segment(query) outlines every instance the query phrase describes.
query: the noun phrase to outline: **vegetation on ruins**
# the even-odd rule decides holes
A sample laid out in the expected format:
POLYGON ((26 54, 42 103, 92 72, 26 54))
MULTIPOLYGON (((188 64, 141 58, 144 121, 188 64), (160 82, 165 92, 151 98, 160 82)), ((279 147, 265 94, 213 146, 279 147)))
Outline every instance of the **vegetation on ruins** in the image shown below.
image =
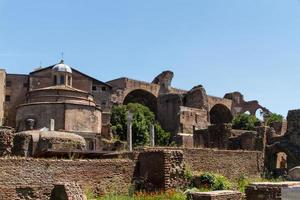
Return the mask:
POLYGON ((260 125, 261 121, 254 116, 246 113, 242 113, 244 114, 240 114, 236 116, 235 116, 232 122, 232 128, 236 129, 247 130, 255 130, 256 127, 260 125))
POLYGON ((130 103, 126 105, 113 106, 112 110, 111 121, 113 131, 115 136, 124 141, 127 137, 127 112, 130 111, 133 115, 132 127, 133 139, 133 145, 138 146, 148 145, 150 142, 150 125, 153 124, 155 132, 155 141, 156 145, 163 146, 169 145, 170 139, 170 133, 163 130, 159 123, 155 119, 155 114, 147 107, 137 103, 130 103))
POLYGON ((268 127, 269 126, 273 124, 274 123, 278 122, 282 122, 283 120, 283 116, 279 114, 273 113, 269 113, 264 115, 265 123, 268 127))

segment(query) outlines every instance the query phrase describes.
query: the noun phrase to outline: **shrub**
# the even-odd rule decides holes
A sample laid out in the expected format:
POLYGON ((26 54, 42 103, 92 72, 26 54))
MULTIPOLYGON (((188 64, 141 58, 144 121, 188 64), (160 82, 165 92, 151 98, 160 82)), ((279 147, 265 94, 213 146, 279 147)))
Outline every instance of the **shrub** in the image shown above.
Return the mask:
POLYGON ((237 181, 237 187, 240 192, 245 193, 245 188, 250 184, 250 180, 245 177, 244 175, 240 175, 239 179, 237 181))
POLYGON ((198 177, 197 176, 197 181, 200 186, 199 188, 202 188, 212 190, 226 190, 230 188, 230 183, 227 179, 227 178, 221 175, 211 173, 207 172, 202 174, 198 177))
POLYGON ((156 145, 162 146, 169 145, 170 141, 170 133, 163 130, 160 125, 156 120, 155 122, 155 116, 153 112, 151 112, 149 108, 140 104, 136 103, 130 103, 126 105, 113 106, 112 111, 111 119, 112 129, 116 136, 121 140, 125 141, 127 138, 127 112, 130 111, 133 115, 132 128, 133 138, 133 142, 134 146, 139 146, 148 145, 150 142, 150 125, 154 123, 156 145))
POLYGON ((255 130, 256 127, 260 125, 260 121, 255 116, 244 113, 242 114, 238 114, 240 115, 235 116, 232 122, 232 128, 236 129, 247 130, 255 130))
POLYGON ((265 114, 264 118, 265 120, 265 124, 269 126, 273 123, 278 122, 282 122, 283 120, 283 116, 279 114, 273 113, 268 113, 270 114, 265 114))

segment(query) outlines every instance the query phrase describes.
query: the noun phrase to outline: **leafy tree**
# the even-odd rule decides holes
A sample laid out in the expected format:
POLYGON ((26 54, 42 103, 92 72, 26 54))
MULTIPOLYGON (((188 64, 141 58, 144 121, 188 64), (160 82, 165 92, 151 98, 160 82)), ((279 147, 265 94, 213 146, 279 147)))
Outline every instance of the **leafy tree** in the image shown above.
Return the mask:
POLYGON ((133 142, 135 146, 139 146, 148 145, 150 142, 150 124, 154 124, 156 144, 161 146, 169 144, 170 140, 170 133, 163 130, 160 125, 156 120, 155 122, 155 116, 153 112, 151 112, 149 108, 140 104, 136 103, 130 103, 126 105, 113 106, 111 120, 112 128, 115 134, 119 139, 123 141, 127 139, 127 112, 130 111, 133 115, 132 128, 133 138, 133 142))
POLYGON ((261 122, 260 122, 259 118, 258 120, 255 116, 249 114, 243 113, 244 114, 240 114, 236 116, 235 116, 232 122, 232 128, 236 129, 249 130, 255 130, 255 127, 259 126, 261 122))
POLYGON ((270 126, 272 123, 277 122, 282 122, 283 120, 283 116, 279 114, 273 113, 267 113, 269 114, 265 114, 265 117, 264 115, 266 125, 270 126))

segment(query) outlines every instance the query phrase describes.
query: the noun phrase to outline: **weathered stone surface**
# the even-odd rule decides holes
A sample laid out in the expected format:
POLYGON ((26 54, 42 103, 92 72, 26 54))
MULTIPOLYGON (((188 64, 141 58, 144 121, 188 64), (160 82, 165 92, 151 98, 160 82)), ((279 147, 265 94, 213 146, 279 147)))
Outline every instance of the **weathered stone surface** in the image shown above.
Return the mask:
POLYGON ((299 159, 300 153, 299 148, 300 150, 300 110, 289 110, 287 118, 288 125, 286 134, 280 137, 274 137, 269 140, 269 144, 266 149, 266 161, 265 159, 267 169, 271 172, 275 173, 279 170, 278 175, 285 175, 286 171, 300 165, 300 161, 299 159), (280 153, 285 153, 287 158, 286 162, 285 167, 278 168, 277 164, 278 162, 278 158, 280 153))
POLYGON ((60 183, 54 184, 54 187, 51 193, 51 195, 50 200, 87 200, 86 196, 83 191, 77 183, 73 182, 67 182, 63 183, 60 183))
POLYGON ((3 156, 10 155, 12 151, 13 142, 14 134, 14 129, 7 127, 1 127, 0 125, 0 156, 3 156))
POLYGON ((263 153, 259 151, 242 151, 224 150, 212 149, 190 148, 186 148, 171 147, 167 148, 147 148, 145 149, 158 150, 179 150, 183 152, 184 160, 186 164, 192 171, 205 172, 212 172, 224 175, 226 177, 233 180, 240 178, 241 175, 252 178, 259 178, 263 171, 264 160, 263 159, 263 153))
POLYGON ((298 187, 300 186, 300 182, 276 182, 278 183, 270 182, 264 182, 260 183, 253 183, 246 187, 246 199, 249 200, 283 200, 282 195, 282 190, 287 188, 289 187, 293 187, 297 186, 298 187))
POLYGON ((294 181, 300 181, 300 166, 296 166, 298 167, 295 167, 290 170, 289 170, 288 174, 289 180, 294 181))
POLYGON ((236 191, 232 191, 224 190, 222 191, 202 192, 196 192, 188 193, 187 198, 189 200, 226 200, 242 200, 242 193, 236 191))
POLYGON ((66 160, 44 159, 32 159, 10 158, 0 158, 0 199, 25 199, 41 199, 45 200, 50 199, 51 192, 54 188, 54 184, 68 182, 75 182, 81 186, 83 190, 88 189, 99 195, 112 192, 127 193, 131 185, 134 172, 134 161, 122 159, 106 160, 66 160))
POLYGON ((183 157, 183 152, 178 150, 147 150, 147 151, 139 153, 138 157, 139 169, 139 177, 140 181, 144 184, 141 189, 148 191, 165 190, 175 188, 183 188, 186 186, 186 182, 184 174, 185 168, 183 157))
POLYGON ((14 155, 23 156, 35 156, 48 150, 63 151, 82 150, 86 150, 86 143, 85 139, 81 136, 77 135, 73 133, 53 131, 26 131, 17 133, 14 138, 13 153, 14 155))

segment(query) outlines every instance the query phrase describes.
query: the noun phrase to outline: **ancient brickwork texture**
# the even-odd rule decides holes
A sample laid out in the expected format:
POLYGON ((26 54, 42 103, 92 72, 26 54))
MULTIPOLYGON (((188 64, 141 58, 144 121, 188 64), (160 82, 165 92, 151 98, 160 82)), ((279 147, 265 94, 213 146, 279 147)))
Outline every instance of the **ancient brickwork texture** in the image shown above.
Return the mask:
POLYGON ((194 171, 205 172, 211 172, 218 173, 227 177, 231 179, 238 179, 241 175, 249 177, 258 178, 263 171, 263 153, 258 151, 241 151, 209 149, 195 148, 186 148, 171 147, 167 148, 155 148, 156 150, 160 149, 171 150, 179 150, 183 152, 183 157, 185 165, 190 168, 194 171))
POLYGON ((16 127, 16 115, 17 107, 25 102, 26 96, 28 89, 28 77, 27 75, 23 75, 7 74, 6 79, 6 83, 9 85, 6 85, 6 90, 5 92, 9 100, 6 101, 4 105, 5 109, 5 114, 4 112, 5 120, 4 125, 7 126, 16 127))
POLYGON ((248 186, 247 187, 245 192, 246 194, 247 200, 272 200, 291 199, 289 198, 282 198, 287 194, 285 194, 287 190, 285 189, 291 189, 288 191, 292 192, 294 186, 297 191, 300 185, 300 182, 272 182, 262 182, 260 183, 253 183, 248 186))
POLYGON ((225 150, 203 149, 183 149, 185 161, 192 170, 202 172, 213 172, 221 174, 231 179, 236 179, 243 175, 249 177, 260 177, 263 169, 263 156, 261 152, 251 151, 235 151, 225 150))
POLYGON ((183 160, 183 151, 161 150, 150 150, 143 152, 139 153, 138 158, 138 172, 136 175, 144 184, 145 190, 150 191, 161 190, 165 190, 173 188, 177 188, 184 187, 186 183, 184 175, 185 168, 183 160))
POLYGON ((200 192, 190 193, 187 195, 187 199, 190 200, 242 200, 242 195, 240 192, 234 191, 216 191, 212 192, 200 192))
POLYGON ((12 151, 13 142, 14 134, 14 130, 10 128, 6 127, 1 127, 0 125, 0 156, 3 156, 10 155, 12 151))
POLYGON ((71 182, 68 182, 64 183, 55 184, 54 187, 54 188, 51 193, 51 197, 50 200, 87 200, 86 195, 85 195, 83 190, 82 189, 77 183, 71 182))
POLYGON ((23 159, 19 158, 13 159, 8 159, 2 158, 0 161, 0 199, 30 199, 49 199, 54 186, 54 184, 64 182, 75 182, 82 186, 83 190, 88 189, 98 194, 113 192, 127 193, 131 184, 134 168, 134 164, 132 161, 123 159, 107 160, 58 160, 36 159, 23 159))

